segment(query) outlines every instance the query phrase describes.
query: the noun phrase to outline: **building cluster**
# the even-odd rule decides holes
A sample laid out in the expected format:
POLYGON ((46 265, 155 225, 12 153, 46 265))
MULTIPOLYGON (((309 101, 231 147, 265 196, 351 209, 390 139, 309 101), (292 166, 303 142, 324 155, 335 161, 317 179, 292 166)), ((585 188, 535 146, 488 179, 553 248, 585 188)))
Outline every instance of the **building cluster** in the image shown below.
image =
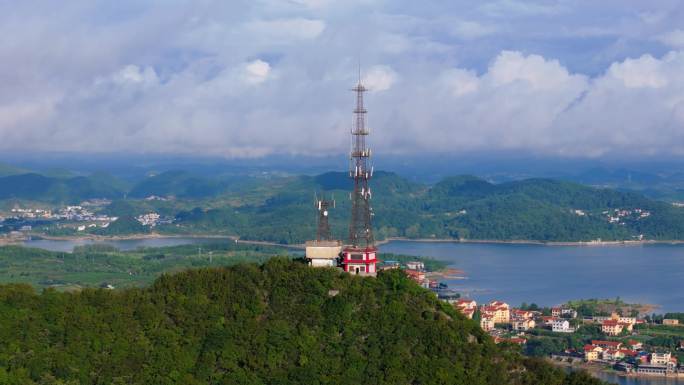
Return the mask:
POLYGON ((635 325, 645 323, 645 320, 629 316, 622 316, 614 312, 608 316, 596 316, 585 318, 583 322, 590 323, 600 324, 603 333, 610 336, 617 336, 625 332, 632 332, 635 325))
POLYGON ((90 208, 100 206, 111 202, 105 200, 94 200, 84 202, 79 205, 72 205, 63 207, 56 210, 37 208, 27 208, 15 207, 10 210, 10 216, 0 219, 1 225, 7 221, 14 221, 16 230, 25 232, 31 231, 34 224, 46 223, 44 221, 61 222, 90 222, 90 223, 76 226, 76 231, 83 231, 87 228, 99 227, 104 228, 108 227, 110 223, 116 221, 119 217, 112 217, 102 214, 97 214, 90 208), (20 226, 15 225, 19 222, 20 226))
POLYGON ((584 360, 588 362, 599 362, 605 364, 611 364, 615 369, 631 373, 643 375, 684 375, 684 371, 679 368, 677 358, 672 355, 671 352, 648 352, 644 350, 641 342, 630 340, 625 344, 619 341, 592 340, 591 343, 584 346, 584 360))
POLYGON ((155 212, 151 212, 149 213, 143 214, 136 217, 137 221, 144 226, 148 226, 153 227, 164 224, 169 224, 173 223, 173 218, 166 218, 155 212))
POLYGON ((651 213, 648 211, 638 208, 634 209, 615 209, 612 211, 604 211, 601 213, 605 216, 609 223, 613 223, 620 224, 624 225, 626 219, 638 220, 650 217, 651 213))

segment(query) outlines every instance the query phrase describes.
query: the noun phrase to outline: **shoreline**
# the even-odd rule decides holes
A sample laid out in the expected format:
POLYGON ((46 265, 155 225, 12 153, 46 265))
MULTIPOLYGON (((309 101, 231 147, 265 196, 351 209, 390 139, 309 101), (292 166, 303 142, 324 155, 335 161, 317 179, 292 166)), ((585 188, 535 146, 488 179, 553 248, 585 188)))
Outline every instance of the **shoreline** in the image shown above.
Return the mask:
POLYGON ((498 240, 476 239, 456 239, 424 238, 418 238, 392 237, 376 242, 377 245, 386 244, 393 241, 406 242, 441 243, 483 244, 526 245, 555 246, 636 246, 654 244, 659 244, 680 245, 684 244, 684 240, 633 240, 611 241, 550 241, 528 240, 498 240))
POLYGON ((623 378, 640 379, 671 380, 676 380, 678 385, 682 381, 684 381, 684 375, 671 375, 649 374, 642 374, 622 372, 602 366, 585 362, 577 364, 566 362, 561 362, 548 357, 546 357, 545 360, 555 366, 571 370, 583 370, 590 374, 595 378, 602 380, 605 380, 598 375, 601 374, 612 375, 623 378))
MULTIPOLYGON (((394 241, 401 242, 444 243, 479 244, 521 245, 558 246, 620 246, 665 245, 684 245, 684 240, 629 240, 607 241, 550 241, 528 240, 508 240, 474 239, 428 238, 390 237, 376 242, 376 246, 380 246, 394 241)), ((235 241, 239 243, 265 245, 297 249, 305 249, 305 244, 282 244, 274 242, 255 240, 246 240, 234 235, 200 234, 168 234, 150 233, 148 234, 114 235, 110 236, 90 234, 75 236, 54 236, 39 234, 29 234, 30 238, 60 241, 108 241, 174 238, 194 238, 223 239, 235 241)), ((26 240, 9 240, 0 238, 0 245, 15 244, 20 244, 26 240)))

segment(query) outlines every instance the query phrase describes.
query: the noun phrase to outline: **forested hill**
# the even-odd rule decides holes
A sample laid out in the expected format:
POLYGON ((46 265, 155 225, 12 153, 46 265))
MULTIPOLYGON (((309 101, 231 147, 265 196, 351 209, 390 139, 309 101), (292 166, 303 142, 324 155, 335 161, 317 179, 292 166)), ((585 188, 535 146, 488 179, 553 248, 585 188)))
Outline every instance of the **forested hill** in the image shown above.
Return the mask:
POLYGON ((382 274, 376 279, 352 277, 332 269, 312 269, 296 262, 276 258, 262 266, 240 265, 229 268, 194 270, 159 278, 150 288, 121 290, 92 289, 70 294, 47 290, 38 295, 28 286, 16 285, 0 286, 0 384, 324 384, 515 384, 576 385, 601 383, 585 374, 567 374, 542 362, 524 358, 511 347, 496 346, 474 321, 468 320, 396 271, 382 274))
MULTIPOLYGON (((373 222, 377 237, 438 238, 493 240, 586 241, 598 239, 607 240, 632 240, 637 239, 684 240, 684 210, 667 203, 648 199, 637 193, 589 187, 570 182, 544 179, 534 179, 496 184, 471 176, 462 176, 449 178, 431 186, 410 182, 393 173, 377 172, 371 183, 374 213, 373 222)), ((240 197, 248 202, 239 206, 181 212, 177 217, 181 225, 208 231, 213 228, 219 227, 248 239, 258 239, 286 243, 301 242, 314 234, 315 212, 312 203, 313 191, 335 197, 337 204, 330 217, 334 233, 343 239, 346 235, 349 207, 349 181, 345 173, 328 173, 313 177, 299 177, 277 182, 265 182, 257 189, 260 199, 249 191, 241 192, 240 197)))
MULTIPOLYGON (((684 208, 647 198, 638 193, 590 187, 570 182, 546 179, 533 179, 495 184, 469 175, 447 178, 433 185, 414 183, 391 172, 376 172, 371 182, 374 230, 378 239, 390 237, 489 240, 577 241, 650 239, 657 240, 684 240, 684 208)), ((52 202, 52 206, 92 198, 111 198, 113 202, 104 212, 122 219, 107 228, 87 230, 103 235, 116 235, 149 232, 135 221, 135 216, 153 212, 161 214, 172 223, 156 227, 154 231, 167 234, 206 234, 233 235, 246 239, 299 244, 315 235, 314 193, 336 198, 337 207, 331 211, 330 219, 335 236, 345 239, 348 223, 350 182, 347 173, 331 172, 316 176, 262 177, 199 176, 178 170, 152 175, 129 185, 105 174, 62 178, 28 174, 0 177, 0 206, 10 207, 18 200, 52 202)), ((68 227, 55 226, 58 235, 68 235, 68 227)))

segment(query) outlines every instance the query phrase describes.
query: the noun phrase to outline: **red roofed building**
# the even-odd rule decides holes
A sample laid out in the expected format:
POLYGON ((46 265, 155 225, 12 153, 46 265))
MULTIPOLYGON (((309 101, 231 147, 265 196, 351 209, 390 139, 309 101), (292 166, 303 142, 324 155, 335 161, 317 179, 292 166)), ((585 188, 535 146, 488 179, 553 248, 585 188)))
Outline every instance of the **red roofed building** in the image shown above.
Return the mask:
POLYGON ((454 307, 467 317, 467 318, 472 319, 476 309, 477 305, 476 301, 467 299, 458 299, 454 305, 454 307))
POLYGON ((481 306, 481 312, 483 316, 488 316, 492 318, 495 323, 506 323, 510 322, 510 311, 509 305, 500 301, 492 301, 487 305, 481 306))
POLYGON ((589 362, 594 361, 599 359, 599 355, 601 354, 603 350, 601 347, 592 345, 585 345, 584 348, 584 356, 585 360, 589 362))
POLYGON ((530 311, 527 311, 518 309, 514 309, 510 312, 511 314, 511 319, 514 320, 519 320, 519 321, 532 319, 534 317, 534 313, 530 311))
POLYGON ((624 324, 623 324, 616 320, 605 320, 607 321, 603 321, 601 328, 602 328, 602 332, 608 335, 613 336, 617 336, 621 334, 624 329, 624 324))
POLYGON ((622 347, 622 343, 618 341, 597 340, 592 340, 590 345, 601 347, 605 349, 619 349, 622 347))
POLYGON ((421 271, 408 269, 405 269, 404 272, 409 278, 420 284, 422 284, 425 279, 425 273, 421 271))
POLYGON ((619 351, 626 357, 636 357, 638 353, 636 351, 628 349, 620 349, 619 351))

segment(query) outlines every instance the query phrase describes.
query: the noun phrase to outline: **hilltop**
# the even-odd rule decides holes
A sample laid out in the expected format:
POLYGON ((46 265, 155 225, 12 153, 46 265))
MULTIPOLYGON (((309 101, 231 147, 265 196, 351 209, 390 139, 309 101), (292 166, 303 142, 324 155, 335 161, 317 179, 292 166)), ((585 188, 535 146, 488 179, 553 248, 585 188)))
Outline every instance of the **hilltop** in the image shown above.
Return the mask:
POLYGON ((244 264, 233 267, 195 270, 160 277, 148 288, 120 290, 90 289, 70 294, 47 290, 38 295, 27 285, 0 285, 0 333, 3 339, 0 349, 0 362, 0 382, 11 384, 265 384, 497 384, 575 384, 601 384, 583 373, 567 374, 540 361, 523 357, 511 346, 496 346, 474 321, 468 320, 396 271, 382 274, 376 280, 353 277, 331 269, 312 269, 295 262, 275 258, 263 265, 244 264))

